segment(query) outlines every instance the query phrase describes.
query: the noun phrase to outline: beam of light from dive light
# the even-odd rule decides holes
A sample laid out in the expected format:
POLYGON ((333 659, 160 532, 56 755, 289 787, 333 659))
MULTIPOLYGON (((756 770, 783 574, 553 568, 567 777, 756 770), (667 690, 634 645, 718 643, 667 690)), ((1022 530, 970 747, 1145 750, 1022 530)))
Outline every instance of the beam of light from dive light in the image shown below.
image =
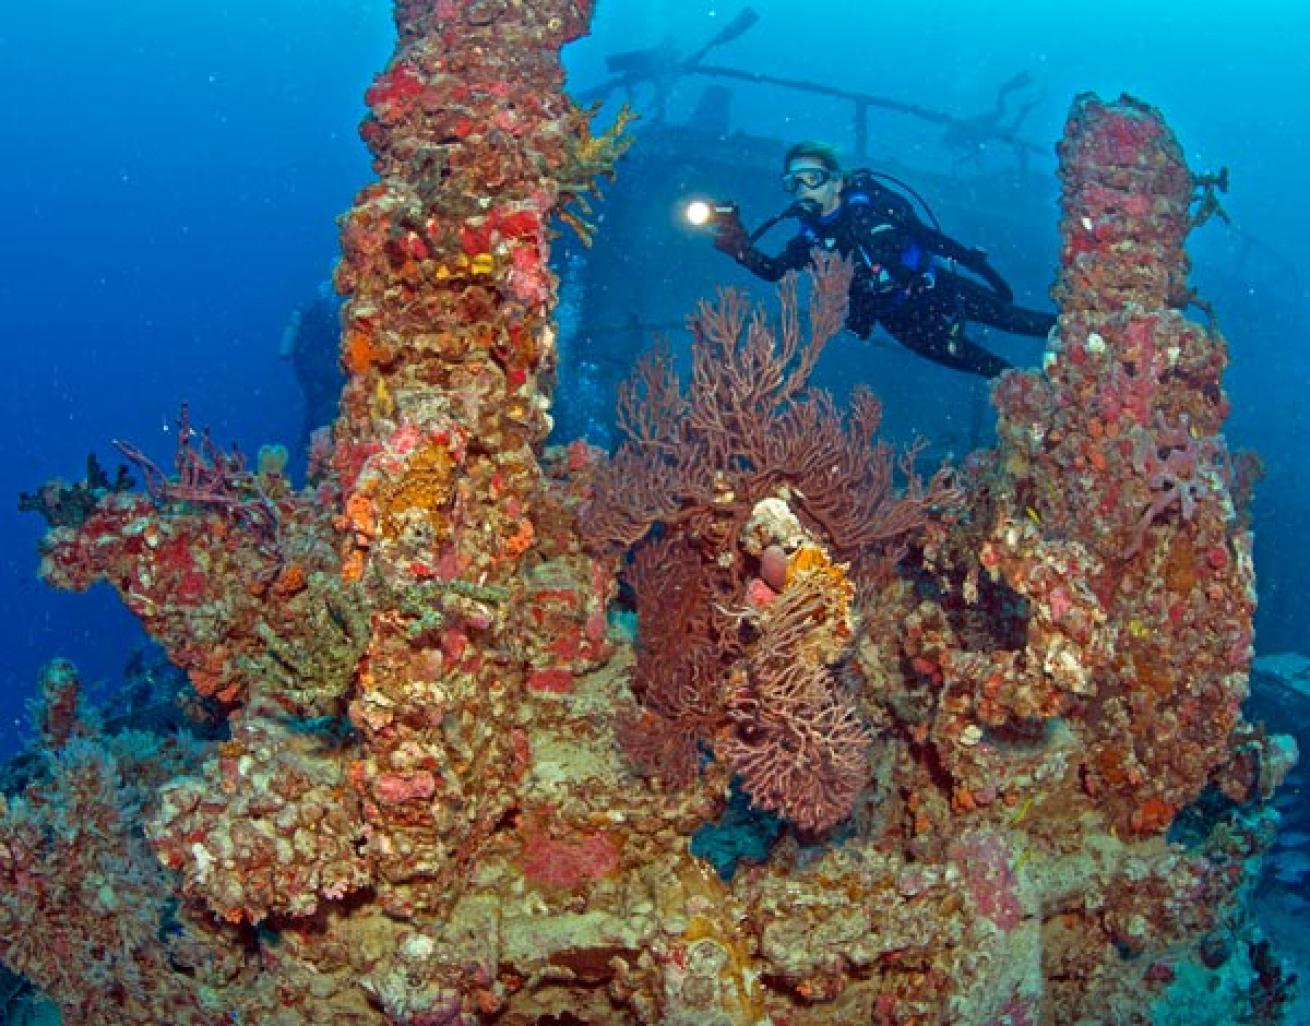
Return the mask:
POLYGON ((685 221, 694 227, 704 227, 723 217, 730 215, 736 211, 735 203, 713 203, 699 199, 693 199, 686 203, 683 209, 685 221))

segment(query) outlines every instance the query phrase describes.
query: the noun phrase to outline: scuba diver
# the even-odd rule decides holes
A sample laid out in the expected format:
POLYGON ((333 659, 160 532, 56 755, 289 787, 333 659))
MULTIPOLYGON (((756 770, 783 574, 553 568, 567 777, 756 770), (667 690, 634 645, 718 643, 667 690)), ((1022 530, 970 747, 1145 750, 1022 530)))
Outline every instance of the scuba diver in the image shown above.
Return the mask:
POLYGON ((872 172, 862 170, 844 174, 835 151, 824 143, 804 142, 791 147, 784 159, 783 188, 799 198, 784 212, 748 234, 733 203, 714 208, 714 245, 765 281, 778 281, 787 271, 805 268, 815 247, 833 250, 855 261, 846 327, 865 340, 878 322, 902 345, 944 366, 992 378, 1012 366, 967 337, 966 324, 972 320, 1014 334, 1044 337, 1056 321, 1052 314, 1015 306, 1011 289, 987 261, 983 251, 965 247, 921 220, 903 195, 877 182, 872 172), (777 256, 767 256, 754 246, 756 239, 785 216, 800 220, 800 231, 777 256))
POLYGON ((334 421, 345 378, 338 359, 340 332, 340 300, 329 281, 323 281, 318 287, 312 300, 293 311, 283 329, 279 346, 279 356, 290 361, 304 397, 304 414, 298 451, 304 453, 308 451, 313 431, 334 421))
POLYGON ((952 119, 941 138, 942 145, 957 154, 956 164, 969 163, 980 164, 990 143, 1011 144, 1021 164, 1026 167, 1029 149, 1017 144, 1017 134, 1027 116, 1040 104, 1044 97, 1040 93, 1029 98, 1010 115, 1009 109, 1011 98, 1035 84, 1030 72, 1022 71, 1003 82, 997 89, 993 106, 990 110, 972 117, 952 119))

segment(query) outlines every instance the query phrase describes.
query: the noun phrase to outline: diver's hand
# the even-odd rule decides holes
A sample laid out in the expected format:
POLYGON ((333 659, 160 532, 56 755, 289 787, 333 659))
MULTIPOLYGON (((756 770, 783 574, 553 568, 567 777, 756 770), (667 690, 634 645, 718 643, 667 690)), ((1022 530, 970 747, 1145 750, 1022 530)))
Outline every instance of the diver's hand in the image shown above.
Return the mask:
POLYGON ((738 211, 734 208, 730 212, 720 215, 715 221, 713 227, 715 248, 727 254, 735 259, 740 260, 749 249, 751 245, 749 234, 742 223, 738 211))

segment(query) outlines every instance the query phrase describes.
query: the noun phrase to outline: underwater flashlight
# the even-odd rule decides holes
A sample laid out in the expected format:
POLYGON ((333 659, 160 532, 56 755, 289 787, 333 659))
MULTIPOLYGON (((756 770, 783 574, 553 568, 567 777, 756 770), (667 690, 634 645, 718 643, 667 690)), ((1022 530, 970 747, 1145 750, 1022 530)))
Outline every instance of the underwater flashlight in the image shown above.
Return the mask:
POLYGON ((734 203, 713 203, 703 200, 698 199, 687 202, 684 208, 684 217, 689 224, 695 227, 702 227, 712 223, 717 219, 728 216, 736 212, 737 208, 734 203))

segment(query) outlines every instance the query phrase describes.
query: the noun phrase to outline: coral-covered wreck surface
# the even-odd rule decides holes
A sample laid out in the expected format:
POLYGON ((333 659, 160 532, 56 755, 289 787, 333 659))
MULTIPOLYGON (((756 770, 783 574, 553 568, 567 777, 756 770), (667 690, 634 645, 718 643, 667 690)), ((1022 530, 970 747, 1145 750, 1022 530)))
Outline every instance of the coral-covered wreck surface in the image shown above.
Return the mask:
POLYGON ((562 225, 589 234, 587 197, 623 153, 623 121, 601 133, 563 93, 559 47, 587 30, 586 0, 397 2, 398 52, 370 89, 364 132, 378 175, 342 220, 343 365, 349 376, 335 425, 315 449, 310 484, 294 490, 270 452, 253 469, 185 424, 175 470, 164 473, 133 451, 146 491, 103 477, 45 486, 42 576, 57 588, 109 582, 188 679, 187 704, 209 730, 150 733, 84 709, 74 666, 56 660, 41 680, 40 743, 0 806, 0 960, 46 994, 68 1024, 506 1024, 877 1024, 881 1026, 1279 1022, 1290 985, 1241 901, 1274 828, 1268 801, 1295 757, 1295 746, 1244 721, 1255 595, 1243 465, 1225 446, 1224 339, 1184 314, 1193 180, 1160 114, 1135 100, 1076 99, 1060 147, 1063 207, 1058 323, 1039 371, 1007 373, 995 387, 999 443, 957 468, 923 468, 878 440, 879 400, 859 392, 847 410, 807 384, 816 359, 843 321, 847 266, 823 259, 764 312, 730 291, 693 313, 690 381, 660 352, 642 362, 620 399, 624 444, 610 457, 580 444, 546 450, 555 359, 550 238, 562 225))

